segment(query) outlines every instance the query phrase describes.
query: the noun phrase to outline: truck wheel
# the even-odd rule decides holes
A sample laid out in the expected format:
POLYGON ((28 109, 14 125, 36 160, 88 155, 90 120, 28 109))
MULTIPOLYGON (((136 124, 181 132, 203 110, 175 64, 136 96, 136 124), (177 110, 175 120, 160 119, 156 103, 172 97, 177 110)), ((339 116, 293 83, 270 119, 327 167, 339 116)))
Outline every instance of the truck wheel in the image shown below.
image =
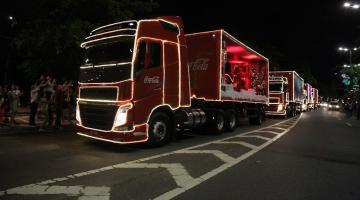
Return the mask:
POLYGON ((149 121, 148 134, 149 139, 148 137, 147 145, 151 147, 156 147, 161 146, 165 144, 169 141, 171 135, 172 129, 170 121, 170 118, 165 114, 160 112, 156 112, 153 116, 152 115, 149 121))
POLYGON ((227 110, 225 113, 226 120, 225 121, 225 127, 227 131, 231 132, 235 130, 237 122, 236 115, 235 111, 233 110, 227 110))
POLYGON ((214 112, 213 115, 212 131, 217 134, 220 134, 224 131, 225 127, 225 115, 223 111, 222 110, 218 110, 214 112))

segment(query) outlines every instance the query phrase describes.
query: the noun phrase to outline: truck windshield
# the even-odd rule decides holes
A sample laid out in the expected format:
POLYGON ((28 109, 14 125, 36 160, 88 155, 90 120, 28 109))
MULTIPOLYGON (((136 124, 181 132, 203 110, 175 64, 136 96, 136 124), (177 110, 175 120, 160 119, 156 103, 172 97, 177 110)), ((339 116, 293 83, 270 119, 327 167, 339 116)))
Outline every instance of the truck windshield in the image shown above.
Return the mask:
POLYGON ((282 90, 282 84, 280 83, 270 83, 269 86, 269 91, 277 91, 281 92, 282 90))
POLYGON ((122 37, 115 41, 97 44, 86 48, 85 54, 84 65, 80 67, 80 72, 79 81, 82 83, 98 83, 117 82, 125 80, 130 79, 131 75, 131 64, 133 52, 134 37, 122 37))
POLYGON ((115 41, 111 42, 97 44, 93 46, 87 47, 85 53, 85 58, 84 60, 85 64, 89 64, 96 65, 103 64, 111 62, 131 62, 133 53, 134 39, 133 37, 121 37, 121 38, 115 41))

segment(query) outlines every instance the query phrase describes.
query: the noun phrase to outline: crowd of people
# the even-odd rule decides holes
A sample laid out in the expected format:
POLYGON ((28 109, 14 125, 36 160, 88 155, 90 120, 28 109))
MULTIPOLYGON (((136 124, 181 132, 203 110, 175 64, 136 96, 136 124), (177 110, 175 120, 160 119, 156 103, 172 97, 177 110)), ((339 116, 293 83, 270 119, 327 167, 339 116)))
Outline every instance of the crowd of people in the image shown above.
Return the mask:
MULTIPOLYGON (((68 121, 70 123, 74 118, 75 112, 76 92, 71 81, 66 80, 60 81, 50 76, 41 76, 30 88, 30 97, 28 101, 30 109, 30 114, 28 123, 32 126, 39 126, 40 131, 45 129, 45 127, 50 127, 61 128, 64 121, 68 121), (42 123, 36 124, 37 121, 42 123)), ((9 87, 0 87, 0 124, 8 124, 10 127, 17 123, 15 119, 20 105, 20 99, 23 94, 16 85, 12 85, 9 87)))

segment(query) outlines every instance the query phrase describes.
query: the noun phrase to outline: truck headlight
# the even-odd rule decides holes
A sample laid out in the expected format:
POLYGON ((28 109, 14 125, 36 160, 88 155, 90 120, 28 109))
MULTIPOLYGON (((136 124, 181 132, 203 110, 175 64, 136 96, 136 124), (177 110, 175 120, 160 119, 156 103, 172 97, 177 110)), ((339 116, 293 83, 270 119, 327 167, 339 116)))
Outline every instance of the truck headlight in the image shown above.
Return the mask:
POLYGON ((81 118, 80 113, 79 106, 77 103, 76 108, 76 119, 79 124, 81 124, 81 118))
POLYGON ((302 106, 302 110, 305 110, 306 109, 306 105, 304 103, 302 106))
POLYGON ((283 104, 279 104, 277 110, 277 112, 279 112, 283 110, 283 104))
POLYGON ((336 108, 340 108, 340 106, 338 105, 336 105, 336 108))
POLYGON ((127 115, 128 109, 129 111, 132 107, 132 104, 126 104, 121 106, 120 106, 116 114, 116 115, 113 126, 116 127, 121 126, 125 124, 126 124, 127 120, 127 115))

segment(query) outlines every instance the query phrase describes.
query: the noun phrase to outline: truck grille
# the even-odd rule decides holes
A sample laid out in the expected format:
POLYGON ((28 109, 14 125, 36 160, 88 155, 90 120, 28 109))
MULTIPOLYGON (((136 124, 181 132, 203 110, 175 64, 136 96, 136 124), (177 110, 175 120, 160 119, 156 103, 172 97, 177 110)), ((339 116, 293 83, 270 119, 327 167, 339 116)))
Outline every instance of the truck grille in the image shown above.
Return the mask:
POLYGON ((80 98, 83 99, 87 99, 104 100, 109 100, 116 101, 117 99, 118 88, 116 87, 86 87, 84 88, 80 88, 80 98))
POLYGON ((83 126, 87 127, 88 128, 98 129, 106 131, 110 131, 112 128, 115 116, 118 109, 118 106, 110 105, 99 105, 89 104, 79 103, 81 121, 83 126))

